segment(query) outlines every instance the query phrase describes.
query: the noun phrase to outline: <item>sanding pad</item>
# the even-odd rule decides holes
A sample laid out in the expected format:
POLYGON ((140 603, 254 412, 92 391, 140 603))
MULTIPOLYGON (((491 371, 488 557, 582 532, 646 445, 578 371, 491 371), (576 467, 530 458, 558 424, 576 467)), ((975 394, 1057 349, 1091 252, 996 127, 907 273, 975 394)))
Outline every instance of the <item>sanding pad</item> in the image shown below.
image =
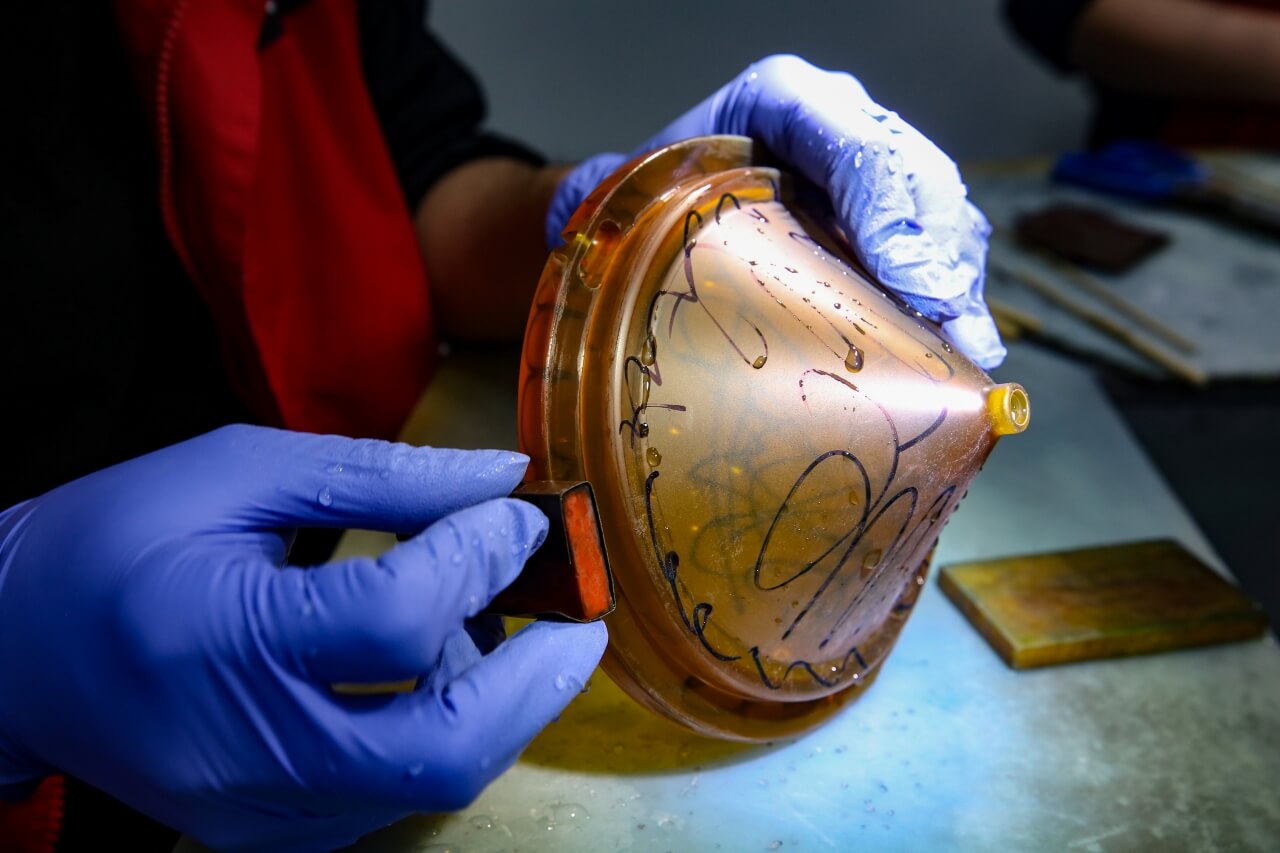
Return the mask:
POLYGON ((1259 606, 1175 541, 1159 540, 951 565, 940 570, 940 586, 1011 668, 1020 669, 1087 660, 1140 654, 1258 638, 1266 632, 1267 620, 1259 606))

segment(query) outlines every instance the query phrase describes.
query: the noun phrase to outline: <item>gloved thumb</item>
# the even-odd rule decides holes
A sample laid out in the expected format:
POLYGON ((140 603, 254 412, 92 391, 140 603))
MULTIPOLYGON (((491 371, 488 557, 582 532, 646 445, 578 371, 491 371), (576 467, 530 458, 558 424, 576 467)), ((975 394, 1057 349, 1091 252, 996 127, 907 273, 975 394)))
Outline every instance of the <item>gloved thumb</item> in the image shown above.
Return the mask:
POLYGON ((172 469, 188 483, 199 480, 202 517, 243 530, 272 530, 295 527, 357 528, 414 534, 448 514, 480 502, 510 494, 522 477, 529 459, 522 454, 496 450, 460 450, 420 447, 377 440, 299 433, 251 426, 234 426, 220 429, 178 446, 189 457, 172 469))

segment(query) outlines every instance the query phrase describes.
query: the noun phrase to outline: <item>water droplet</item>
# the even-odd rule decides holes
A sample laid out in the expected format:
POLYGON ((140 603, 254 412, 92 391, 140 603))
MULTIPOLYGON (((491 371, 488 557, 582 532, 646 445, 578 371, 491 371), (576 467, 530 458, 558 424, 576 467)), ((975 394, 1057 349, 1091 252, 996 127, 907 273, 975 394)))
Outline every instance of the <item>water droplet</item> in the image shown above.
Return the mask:
POLYGON ((862 564, 862 576, 865 578, 878 566, 882 558, 883 554, 882 549, 874 549, 865 554, 862 564))
POLYGON ((407 767, 407 773, 409 777, 416 777, 421 775, 425 769, 425 764, 421 763, 416 763, 407 767))
POLYGON ((798 269, 788 266, 784 266, 784 269, 788 272, 794 274, 798 272, 798 269))
POLYGON ((649 425, 646 423, 642 423, 637 426, 637 435, 640 437, 647 437, 649 433, 649 425))
POLYGON ((333 502, 332 494, 329 488, 325 485, 319 492, 317 496, 317 500, 320 505, 327 507, 331 506, 333 502))
POLYGON ((864 358, 862 351, 856 346, 850 345, 848 353, 844 361, 845 368, 851 372, 858 372, 863 368, 864 358))
POLYGON ((860 150, 855 153, 853 164, 855 169, 857 169, 861 167, 863 159, 863 154, 861 150, 860 150))
POLYGON ((926 352, 925 355, 926 358, 933 358, 933 354, 930 352, 926 352))
POLYGON ((943 340, 942 345, 943 349, 948 353, 953 353, 954 351, 953 347, 947 342, 943 340))
POLYGON ((473 816, 469 820, 470 825, 477 830, 487 830, 495 828, 497 824, 496 819, 491 816, 482 814, 473 816))
POLYGON ((882 793, 888 793, 888 788, 885 783, 881 782, 878 786, 879 791, 882 793))
POLYGON ((555 676, 554 683, 555 688, 559 691, 565 690, 569 684, 569 680, 567 676, 562 673, 555 676))
POLYGON ((856 490, 849 491, 848 498, 850 505, 858 505, 860 501, 860 496, 856 490))
POLYGON ((334 474, 341 474, 344 470, 344 466, 340 463, 335 463, 327 468, 327 473, 334 474))
POLYGON ((783 846, 783 842, 780 840, 776 840, 767 845, 767 850, 778 850, 783 846))
POLYGON ((461 565, 464 558, 462 552, 454 552, 451 557, 451 560, 454 565, 461 565))
POLYGON ((763 368, 767 360, 767 356, 763 355, 759 355, 752 363, 752 367, 757 370, 763 368))
POLYGON ((837 302, 835 303, 834 304, 834 308, 838 310, 839 309, 841 308, 841 303, 837 302))
POLYGON ((641 364, 645 366, 650 366, 654 364, 656 359, 656 340, 651 334, 645 340, 641 350, 640 359, 641 364))
POLYGON ((551 819, 558 824, 589 820, 589 815, 587 811, 582 805, 575 803, 559 803, 551 806, 551 819))
POLYGON ((661 453, 654 447, 649 447, 646 454, 646 459, 650 467, 657 467, 661 464, 662 458, 661 453))
POLYGON ((864 329, 860 326, 855 323, 851 326, 859 333, 865 335, 866 333, 864 329))

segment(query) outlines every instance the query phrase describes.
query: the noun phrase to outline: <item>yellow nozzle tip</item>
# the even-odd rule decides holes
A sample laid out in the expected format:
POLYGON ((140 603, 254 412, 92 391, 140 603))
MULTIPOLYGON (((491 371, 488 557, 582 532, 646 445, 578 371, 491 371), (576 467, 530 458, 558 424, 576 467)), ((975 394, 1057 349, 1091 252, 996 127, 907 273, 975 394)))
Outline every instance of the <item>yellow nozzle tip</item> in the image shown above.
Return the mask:
POLYGON ((987 407, 992 423, 993 432, 998 436, 1017 434, 1025 430, 1029 424, 1030 416, 1029 398, 1024 388, 1016 383, 1004 383, 993 387, 987 393, 987 407))

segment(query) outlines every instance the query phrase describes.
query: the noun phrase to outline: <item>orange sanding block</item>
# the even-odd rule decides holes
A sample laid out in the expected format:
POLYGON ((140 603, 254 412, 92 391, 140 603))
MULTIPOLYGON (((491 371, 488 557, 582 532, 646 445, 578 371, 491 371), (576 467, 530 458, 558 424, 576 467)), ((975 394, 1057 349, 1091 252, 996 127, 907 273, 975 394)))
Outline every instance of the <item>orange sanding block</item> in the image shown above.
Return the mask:
POLYGON ((1258 605, 1176 542, 1159 540, 944 566, 939 575, 939 586, 1011 668, 1020 669, 1102 658, 1133 655, 1258 638, 1265 633, 1268 621, 1258 605))
POLYGON ((614 587, 592 490, 587 482, 540 481, 523 484, 512 496, 532 503, 548 517, 550 524, 545 542, 531 557, 516 580, 496 596, 484 612, 494 614, 582 622, 598 620, 614 609, 614 587))

